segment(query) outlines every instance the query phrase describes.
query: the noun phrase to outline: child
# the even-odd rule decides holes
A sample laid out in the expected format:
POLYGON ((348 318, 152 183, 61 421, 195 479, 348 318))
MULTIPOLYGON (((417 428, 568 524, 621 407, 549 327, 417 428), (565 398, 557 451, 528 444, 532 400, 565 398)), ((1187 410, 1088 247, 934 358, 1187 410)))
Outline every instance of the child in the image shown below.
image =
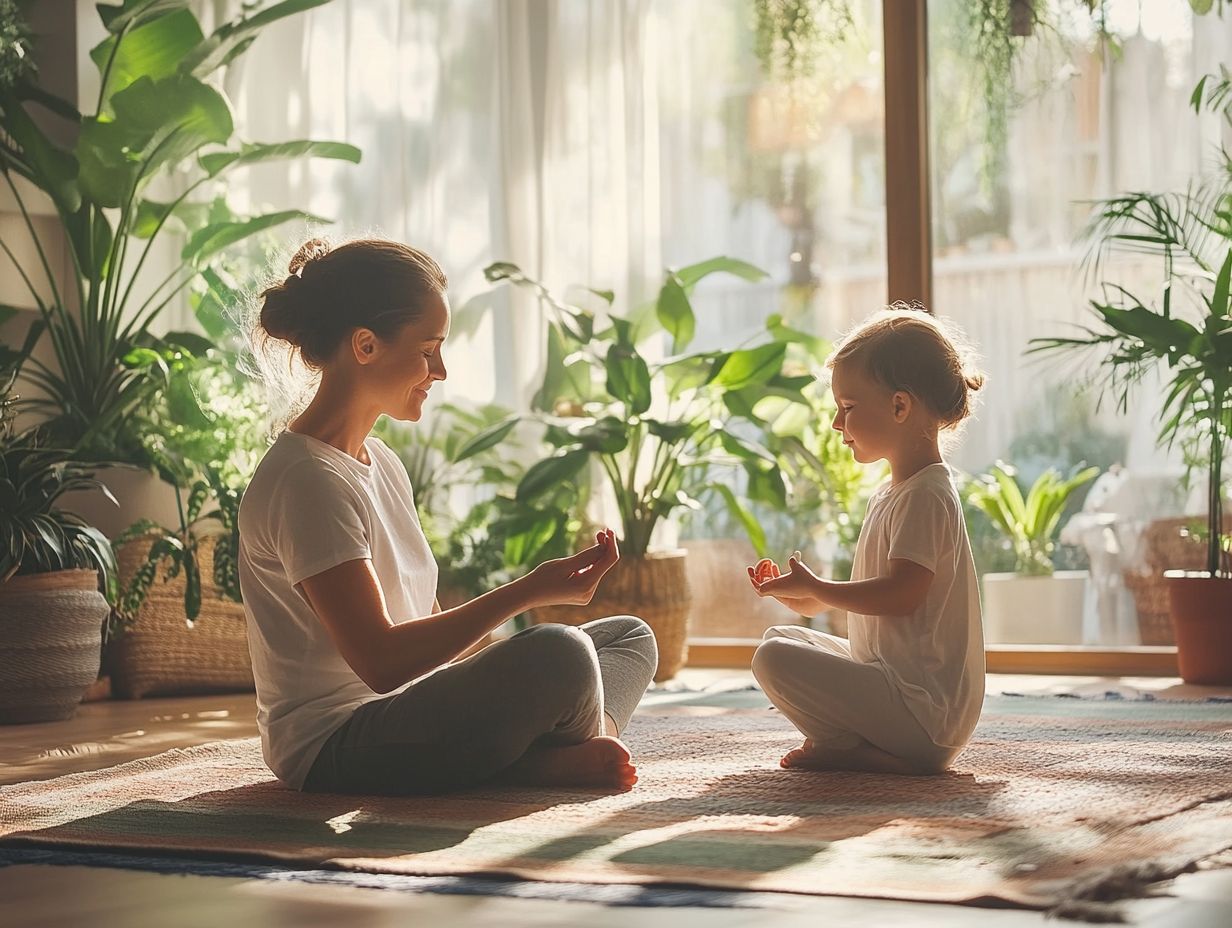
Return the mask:
POLYGON ((958 348, 943 326, 925 312, 891 308, 875 314, 844 339, 827 361, 837 412, 832 424, 860 463, 888 460, 892 477, 873 494, 858 541, 851 582, 820 579, 794 554, 784 574, 770 561, 749 569, 750 580, 760 596, 771 596, 802 615, 833 606, 850 612, 850 641, 794 625, 769 628, 753 659, 753 674, 775 706, 805 734, 804 744, 781 758, 782 767, 924 774, 942 772, 967 742, 978 720, 984 695, 985 667, 978 585, 958 494, 940 449, 939 433, 957 426, 971 413, 971 394, 982 386, 983 377, 966 369, 958 348))

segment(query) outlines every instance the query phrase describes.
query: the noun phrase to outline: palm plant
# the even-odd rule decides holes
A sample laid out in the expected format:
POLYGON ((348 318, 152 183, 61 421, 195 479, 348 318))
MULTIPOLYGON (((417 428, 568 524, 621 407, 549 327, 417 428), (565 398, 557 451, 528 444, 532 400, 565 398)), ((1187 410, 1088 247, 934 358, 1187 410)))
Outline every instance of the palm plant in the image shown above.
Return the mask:
MULTIPOLYGON (((1230 289, 1232 274, 1232 153, 1222 149, 1219 170, 1183 193, 1131 193, 1099 202, 1085 235, 1092 245, 1086 266, 1097 277, 1107 258, 1120 252, 1160 258, 1163 276, 1158 302, 1143 300, 1123 286, 1106 286, 1105 299, 1090 301, 1095 323, 1074 336, 1033 339, 1031 352, 1094 353, 1099 362, 1090 378, 1103 394, 1111 394, 1122 412, 1127 409, 1135 387, 1145 377, 1166 365, 1169 377, 1159 421, 1159 442, 1168 446, 1181 445, 1191 466, 1201 462, 1207 478, 1206 570, 1211 577, 1232 574, 1223 523, 1223 468, 1232 435, 1232 325, 1230 289)), ((1196 113, 1205 107, 1221 115, 1226 127, 1232 127, 1232 75, 1225 69, 1213 80, 1205 76, 1196 86, 1191 101, 1196 113)))
MULTIPOLYGON (((234 170, 261 163, 310 156, 359 161, 359 150, 341 143, 304 140, 270 143, 237 141, 229 102, 220 89, 219 72, 237 60, 269 24, 329 0, 287 0, 267 6, 246 4, 241 16, 205 36, 187 0, 124 0, 123 4, 97 6, 107 37, 89 53, 99 72, 99 92, 92 115, 40 88, 26 73, 0 92, 0 173, 23 218, 38 261, 25 267, 7 242, 0 247, 17 269, 39 315, 20 349, 2 348, 4 359, 23 365, 23 374, 45 394, 32 402, 57 444, 74 447, 81 459, 149 463, 131 417, 166 381, 166 360, 177 352, 202 352, 210 342, 184 333, 156 338, 150 329, 166 308, 222 251, 254 234, 289 221, 319 221, 298 209, 237 217, 226 204, 225 184, 234 170), (74 272, 70 281, 58 281, 27 201, 31 185, 48 199, 61 223, 74 272), (147 287, 141 271, 151 269, 153 248, 173 228, 186 238, 160 283, 147 287), (159 175, 170 175, 171 199, 153 199, 148 190, 159 175), (30 354, 44 337, 52 342, 54 365, 30 354), (61 147, 53 139, 64 134, 76 135, 72 148, 61 147), (41 128, 49 116, 58 121, 55 134, 41 128)), ((15 311, 0 307, 0 318, 15 311)))
POLYGON ((1054 539, 1066 504, 1071 494, 1097 476, 1099 469, 1091 466, 1064 479, 1053 467, 1046 470, 1030 488, 1025 498, 1015 478, 1015 469, 998 461, 988 474, 977 479, 968 491, 968 500, 985 514, 1010 543, 1015 555, 1015 573, 1031 576, 1047 576, 1053 573, 1052 555, 1055 547, 1054 539))

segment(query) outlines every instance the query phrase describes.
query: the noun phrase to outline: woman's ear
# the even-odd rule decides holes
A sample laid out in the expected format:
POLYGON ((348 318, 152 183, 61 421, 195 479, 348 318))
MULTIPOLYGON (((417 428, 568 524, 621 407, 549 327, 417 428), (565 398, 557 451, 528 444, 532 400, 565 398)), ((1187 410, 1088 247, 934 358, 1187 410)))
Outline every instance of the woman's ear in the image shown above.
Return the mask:
POLYGON ((370 362, 377 355, 378 343, 376 335, 368 328, 358 328, 351 334, 351 348, 356 362, 362 365, 370 362))

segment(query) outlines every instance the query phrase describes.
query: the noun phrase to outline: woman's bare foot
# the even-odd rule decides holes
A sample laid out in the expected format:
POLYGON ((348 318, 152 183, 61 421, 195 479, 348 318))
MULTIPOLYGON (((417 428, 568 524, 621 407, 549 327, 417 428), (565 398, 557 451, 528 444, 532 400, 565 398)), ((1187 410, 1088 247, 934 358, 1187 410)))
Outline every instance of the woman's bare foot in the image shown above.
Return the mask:
POLYGON ((870 744, 865 744, 849 749, 820 748, 809 738, 801 746, 788 752, 779 762, 782 767, 788 769, 803 769, 823 771, 854 771, 891 773, 917 776, 920 772, 905 761, 870 744))
POLYGON ((511 782, 529 785, 610 787, 622 790, 631 789, 638 779, 628 748, 617 738, 599 736, 574 745, 533 748, 506 771, 505 779, 511 782))

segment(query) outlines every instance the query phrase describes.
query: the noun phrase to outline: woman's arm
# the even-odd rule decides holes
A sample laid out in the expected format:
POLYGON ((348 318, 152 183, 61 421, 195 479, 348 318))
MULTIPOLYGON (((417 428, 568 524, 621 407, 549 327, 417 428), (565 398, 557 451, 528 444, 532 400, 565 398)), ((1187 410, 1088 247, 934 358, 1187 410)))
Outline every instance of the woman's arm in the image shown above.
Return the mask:
POLYGON ((307 579, 300 584, 309 603, 325 625, 344 660, 373 691, 384 694, 456 658, 479 639, 514 615, 538 606, 561 603, 588 603, 604 574, 620 557, 614 538, 606 531, 598 544, 572 557, 546 562, 527 575, 453 609, 395 624, 389 616, 379 580, 369 559, 351 560, 307 579))
POLYGON ((910 560, 895 558, 890 560, 888 575, 860 581, 837 581, 823 579, 817 576, 795 556, 789 560, 789 572, 759 584, 753 581, 759 595, 794 601, 811 597, 818 605, 818 610, 830 606, 863 615, 894 616, 911 614, 924 603, 934 575, 932 571, 910 560))

